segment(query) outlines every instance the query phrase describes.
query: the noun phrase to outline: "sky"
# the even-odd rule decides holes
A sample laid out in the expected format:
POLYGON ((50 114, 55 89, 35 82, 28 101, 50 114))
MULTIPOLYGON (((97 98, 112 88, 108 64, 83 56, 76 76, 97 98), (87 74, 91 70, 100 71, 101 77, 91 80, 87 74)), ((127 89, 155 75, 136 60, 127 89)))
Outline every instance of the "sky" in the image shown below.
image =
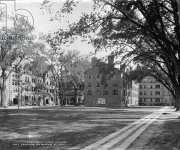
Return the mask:
MULTIPOLYGON (((13 10, 16 8, 18 14, 28 16, 28 18, 29 22, 33 24, 35 28, 34 34, 35 33, 37 34, 41 32, 45 34, 54 32, 58 30, 58 28, 66 28, 67 24, 75 21, 79 19, 82 13, 86 12, 90 12, 92 9, 92 0, 78 0, 80 1, 78 5, 74 10, 72 14, 73 15, 68 16, 63 19, 56 21, 50 21, 50 20, 54 15, 55 12, 62 7, 63 3, 66 0, 50 0, 48 1, 52 2, 52 7, 54 11, 50 15, 47 10, 41 9, 41 4, 44 0, 16 0, 16 4, 14 6, 14 2, 8 0, 8 2, 6 2, 8 8, 8 12, 13 13, 12 9, 13 10)), ((78 40, 67 49, 75 49, 79 51, 83 55, 88 55, 91 51, 93 54, 94 50, 94 49, 92 45, 91 45, 86 42, 82 42, 81 40, 78 40)), ((5 6, 1 3, 6 3, 0 1, 0 7, 1 5, 5 6)), ((11 24, 13 23, 9 23, 9 25, 11 24)))

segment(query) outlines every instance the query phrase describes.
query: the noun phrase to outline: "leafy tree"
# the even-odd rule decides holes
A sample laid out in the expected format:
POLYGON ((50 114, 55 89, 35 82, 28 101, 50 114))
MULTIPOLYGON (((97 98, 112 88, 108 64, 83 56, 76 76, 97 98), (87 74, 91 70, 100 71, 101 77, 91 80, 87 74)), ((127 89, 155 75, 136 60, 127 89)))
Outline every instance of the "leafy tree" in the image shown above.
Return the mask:
POLYGON ((9 76, 14 69, 21 65, 24 60, 28 58, 31 53, 30 46, 31 48, 32 41, 32 37, 31 33, 33 29, 33 27, 29 25, 27 21, 22 18, 20 18, 16 21, 16 25, 14 28, 10 29, 1 29, 0 34, 1 38, 0 43, 0 69, 1 73, 0 77, 1 83, 0 82, 1 100, 1 106, 7 106, 6 92, 6 82, 9 76))
POLYGON ((103 48, 107 48, 112 47, 115 53, 120 56, 122 63, 128 64, 132 61, 136 63, 141 64, 147 69, 145 70, 151 70, 153 75, 160 81, 168 87, 173 94, 176 102, 177 111, 180 107, 180 15, 179 17, 180 11, 178 7, 179 0, 115 0, 111 1, 105 0, 94 0, 94 12, 87 14, 83 14, 79 21, 71 25, 66 33, 66 37, 70 37, 79 36, 88 37, 93 44, 97 49, 103 48))
MULTIPOLYGON (((37 82, 35 86, 35 91, 44 92, 42 93, 50 94, 47 92, 46 81, 46 76, 49 71, 50 71, 51 67, 47 60, 48 59, 44 56, 39 55, 41 54, 36 54, 36 56, 35 54, 33 58, 32 56, 32 61, 28 63, 24 66, 24 70, 30 71, 32 74, 38 78, 41 78, 42 80, 42 82, 37 82)), ((36 48, 43 49, 44 49, 44 48, 43 44, 38 43, 38 45, 36 45, 36 48)), ((45 98, 43 94, 43 100, 45 104, 45 98)))
POLYGON ((90 63, 84 58, 79 56, 79 52, 77 51, 68 51, 68 52, 63 55, 62 54, 59 58, 59 61, 61 64, 63 68, 62 77, 65 83, 72 83, 74 91, 74 96, 75 102, 76 104, 77 94, 79 93, 77 93, 80 88, 81 87, 82 87, 84 83, 84 79, 85 71, 90 67, 90 63))

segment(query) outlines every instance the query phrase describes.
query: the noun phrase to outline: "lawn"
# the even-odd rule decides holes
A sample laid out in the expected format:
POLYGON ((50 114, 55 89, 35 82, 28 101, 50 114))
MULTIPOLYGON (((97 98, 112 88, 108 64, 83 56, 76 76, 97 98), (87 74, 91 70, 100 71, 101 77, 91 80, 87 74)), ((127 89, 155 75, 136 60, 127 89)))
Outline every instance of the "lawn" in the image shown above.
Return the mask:
POLYGON ((38 150, 52 150, 75 149, 79 149, 90 144, 95 142, 111 133, 116 131, 144 116, 152 112, 154 109, 149 108, 143 109, 136 108, 128 109, 89 108, 82 107, 66 108, 57 107, 53 108, 39 109, 13 110, 0 110, 0 150, 23 150, 27 149, 38 150))
POLYGON ((176 112, 172 111, 170 112, 164 113, 161 117, 150 126, 140 137, 136 139, 134 143, 130 146, 128 150, 132 150, 136 149, 141 150, 180 150, 180 112, 176 112))

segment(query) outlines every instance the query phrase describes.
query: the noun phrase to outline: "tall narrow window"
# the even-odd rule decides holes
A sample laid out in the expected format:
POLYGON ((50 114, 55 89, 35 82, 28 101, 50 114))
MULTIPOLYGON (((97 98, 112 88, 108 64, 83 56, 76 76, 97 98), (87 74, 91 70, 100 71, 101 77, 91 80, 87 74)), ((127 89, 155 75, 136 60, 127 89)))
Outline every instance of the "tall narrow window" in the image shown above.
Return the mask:
POLYGON ((92 95, 92 91, 90 90, 88 90, 87 93, 87 95, 92 95))
POLYGON ((118 90, 116 89, 113 90, 113 95, 118 95, 118 90))
POLYGON ((89 81, 88 86, 89 87, 91 87, 91 83, 89 81))
POLYGON ((97 82, 96 87, 100 87, 100 83, 98 83, 97 82))

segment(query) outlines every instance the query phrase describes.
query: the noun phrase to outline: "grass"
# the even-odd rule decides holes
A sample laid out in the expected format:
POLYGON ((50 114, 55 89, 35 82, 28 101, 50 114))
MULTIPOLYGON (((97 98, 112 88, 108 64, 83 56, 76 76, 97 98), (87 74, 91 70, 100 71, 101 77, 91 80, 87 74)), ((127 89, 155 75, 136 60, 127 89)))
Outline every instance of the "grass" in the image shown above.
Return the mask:
POLYGON ((129 150, 135 150, 133 149, 142 150, 180 150, 180 112, 179 114, 175 112, 170 112, 172 113, 165 113, 144 132, 130 147, 129 150))
POLYGON ((41 109, 15 110, 0 110, 0 150, 24 150, 28 149, 33 150, 52 150, 79 149, 91 144, 113 132, 118 130, 147 114, 151 113, 151 109, 147 110, 131 109, 126 110, 118 109, 86 108, 60 108, 58 107, 54 109, 50 108, 46 109, 41 109))
POLYGON ((175 150, 179 150, 180 148, 180 120, 175 120, 177 121, 168 121, 163 125, 162 125, 161 129, 162 127, 160 134, 158 136, 154 137, 148 142, 147 146, 152 147, 153 147, 157 150, 171 150, 171 149, 175 150))

